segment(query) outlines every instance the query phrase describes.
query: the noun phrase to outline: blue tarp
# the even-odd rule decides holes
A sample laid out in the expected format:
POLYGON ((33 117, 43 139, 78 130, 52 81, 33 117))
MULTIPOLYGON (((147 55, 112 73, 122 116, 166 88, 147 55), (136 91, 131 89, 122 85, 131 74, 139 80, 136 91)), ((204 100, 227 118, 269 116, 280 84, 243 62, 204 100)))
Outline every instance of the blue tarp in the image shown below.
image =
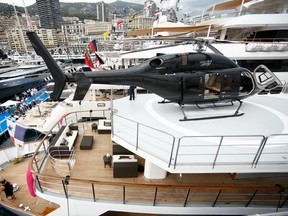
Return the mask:
MULTIPOLYGON (((49 94, 46 93, 44 89, 41 89, 41 90, 37 92, 35 96, 32 96, 28 98, 28 102, 25 103, 25 105, 28 105, 32 103, 36 98, 36 103, 38 104, 42 102, 43 101, 47 100, 49 98, 49 94)), ((1 135, 7 131, 7 125, 6 118, 8 118, 12 115, 8 112, 10 111, 6 109, 5 112, 1 113, 0 114, 0 135, 1 135)))

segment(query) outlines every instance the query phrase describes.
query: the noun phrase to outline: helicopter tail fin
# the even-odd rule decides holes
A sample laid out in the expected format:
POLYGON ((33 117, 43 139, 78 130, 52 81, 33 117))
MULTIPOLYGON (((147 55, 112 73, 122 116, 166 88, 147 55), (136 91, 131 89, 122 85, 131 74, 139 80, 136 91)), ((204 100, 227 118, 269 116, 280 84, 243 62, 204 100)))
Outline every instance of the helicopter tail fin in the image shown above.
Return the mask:
POLYGON ((66 77, 46 48, 38 36, 35 32, 28 31, 26 34, 32 45, 35 51, 38 55, 42 57, 48 68, 54 80, 55 84, 53 92, 49 97, 53 100, 59 100, 59 99, 64 88, 66 84, 66 77))
POLYGON ((86 94, 90 87, 91 83, 91 81, 86 77, 84 73, 73 73, 73 78, 76 80, 77 84, 77 85, 73 100, 83 100, 86 94))

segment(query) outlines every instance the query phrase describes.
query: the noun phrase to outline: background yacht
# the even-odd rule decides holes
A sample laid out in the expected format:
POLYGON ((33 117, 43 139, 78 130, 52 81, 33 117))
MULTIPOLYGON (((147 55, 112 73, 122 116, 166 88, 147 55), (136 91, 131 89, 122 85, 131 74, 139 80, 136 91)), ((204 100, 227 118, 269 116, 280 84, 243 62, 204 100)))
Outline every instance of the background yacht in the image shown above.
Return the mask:
POLYGON ((0 74, 0 100, 3 101, 6 99, 10 99, 19 94, 29 89, 41 87, 46 83, 45 78, 49 76, 50 74, 48 69, 46 65, 37 65, 31 64, 33 65, 26 65, 18 66, 17 69, 4 72, 0 74))

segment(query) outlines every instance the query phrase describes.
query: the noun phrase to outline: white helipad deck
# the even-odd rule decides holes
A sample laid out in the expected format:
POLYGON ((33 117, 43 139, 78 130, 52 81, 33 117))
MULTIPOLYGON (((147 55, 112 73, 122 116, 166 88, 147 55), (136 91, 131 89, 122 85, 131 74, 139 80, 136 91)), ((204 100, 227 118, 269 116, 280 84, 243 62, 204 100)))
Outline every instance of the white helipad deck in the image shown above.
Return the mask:
MULTIPOLYGON (((288 169, 288 94, 255 95, 243 101, 243 104, 240 110, 244 115, 237 117, 233 117, 191 121, 178 121, 184 117, 179 106, 174 103, 159 104, 163 99, 154 94, 138 95, 135 101, 129 101, 128 97, 118 100, 114 100, 113 105, 114 112, 113 119, 113 140, 170 172, 188 173, 195 172, 286 172, 288 169)), ((238 102, 233 106, 200 109, 193 105, 188 105, 184 108, 188 118, 202 117, 204 116, 233 114, 238 106, 238 102)))

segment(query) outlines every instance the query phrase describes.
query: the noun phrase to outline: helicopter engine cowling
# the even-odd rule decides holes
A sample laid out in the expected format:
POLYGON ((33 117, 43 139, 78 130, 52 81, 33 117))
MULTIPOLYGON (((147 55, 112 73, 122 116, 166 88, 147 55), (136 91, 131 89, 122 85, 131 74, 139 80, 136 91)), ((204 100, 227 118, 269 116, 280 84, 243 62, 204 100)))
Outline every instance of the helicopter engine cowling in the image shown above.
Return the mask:
POLYGON ((156 59, 151 60, 149 64, 151 67, 156 67, 160 66, 163 62, 164 61, 160 58, 154 58, 156 59))

